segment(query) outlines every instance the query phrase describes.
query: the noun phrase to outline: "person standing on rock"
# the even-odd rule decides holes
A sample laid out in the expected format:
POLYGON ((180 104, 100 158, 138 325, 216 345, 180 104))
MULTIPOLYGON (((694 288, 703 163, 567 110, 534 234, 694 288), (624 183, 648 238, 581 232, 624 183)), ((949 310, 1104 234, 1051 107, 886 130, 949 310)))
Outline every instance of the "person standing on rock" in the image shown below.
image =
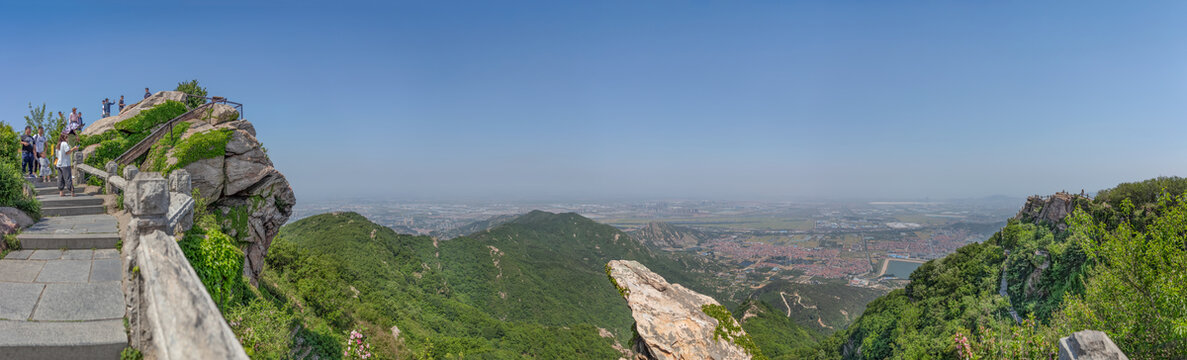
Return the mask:
POLYGON ((59 139, 58 150, 56 166, 59 171, 59 181, 58 185, 60 197, 64 197, 64 190, 69 189, 71 197, 75 196, 73 184, 72 185, 71 161, 70 156, 76 149, 71 147, 67 140, 67 134, 60 134, 59 139))
POLYGON ((149 88, 146 87, 145 90, 144 98, 146 99, 151 96, 151 91, 150 93, 149 88))
POLYGON ((119 113, 123 113, 122 112, 125 107, 124 97, 122 94, 118 102, 118 109, 119 113))
POLYGON ((71 113, 69 122, 66 127, 63 133, 70 134, 76 134, 83 126, 82 118, 81 113, 77 111, 77 108, 73 108, 71 113))
POLYGON ((35 160, 34 155, 34 141, 31 127, 26 126, 24 133, 20 138, 21 149, 22 153, 22 173, 29 177, 33 177, 35 160))
POLYGON ((102 102, 102 117, 104 118, 109 117, 111 113, 110 111, 111 107, 111 106, 115 104, 108 99, 110 98, 105 98, 102 102))

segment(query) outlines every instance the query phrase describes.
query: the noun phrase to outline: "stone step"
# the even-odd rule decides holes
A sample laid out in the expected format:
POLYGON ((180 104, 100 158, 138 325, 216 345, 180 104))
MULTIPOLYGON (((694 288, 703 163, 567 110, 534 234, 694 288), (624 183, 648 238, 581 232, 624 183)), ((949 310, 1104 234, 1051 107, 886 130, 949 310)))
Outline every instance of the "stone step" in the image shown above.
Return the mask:
POLYGON ((58 194, 58 189, 56 185, 48 187, 37 187, 35 188, 37 195, 54 195, 58 194))
POLYGON ((98 197, 82 195, 74 197, 66 196, 65 197, 59 196, 56 193, 38 196, 38 200, 40 201, 43 208, 56 207, 71 207, 86 206, 103 205, 103 199, 98 197))
POLYGON ((42 207, 42 216, 69 216, 90 215, 105 214, 106 210, 104 206, 100 205, 86 205, 82 206, 72 206, 50 207, 42 207))
POLYGON ((120 239, 118 233, 62 234, 30 233, 22 233, 17 236, 21 243, 22 249, 105 249, 115 248, 120 239))
POLYGON ((0 320, 0 358, 10 359, 119 359, 121 351, 128 345, 127 336, 121 319, 109 320, 66 322, 36 322, 0 320))

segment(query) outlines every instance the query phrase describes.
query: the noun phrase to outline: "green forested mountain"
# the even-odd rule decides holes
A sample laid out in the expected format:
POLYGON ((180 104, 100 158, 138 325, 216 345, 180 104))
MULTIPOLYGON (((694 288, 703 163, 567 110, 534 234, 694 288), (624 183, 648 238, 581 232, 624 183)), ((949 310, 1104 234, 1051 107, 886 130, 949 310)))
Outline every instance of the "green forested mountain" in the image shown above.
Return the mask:
MULTIPOLYGON (((449 279, 457 276, 444 270, 432 237, 397 234, 354 213, 332 213, 309 217, 285 226, 273 243, 262 286, 271 287, 295 314, 302 326, 327 337, 352 329, 360 329, 372 340, 377 358, 530 358, 609 358, 618 356, 611 339, 601 338, 593 325, 578 323, 552 327, 528 321, 506 321, 472 304, 455 290, 449 279), (392 327, 399 331, 398 341, 393 335, 392 327)), ((312 342, 318 353, 339 354, 335 343, 309 341, 318 335, 293 341, 293 349, 312 342)))
MULTIPOLYGON (((471 358, 609 359, 623 356, 613 345, 627 347, 632 336, 632 314, 615 287, 606 279, 605 264, 612 259, 638 260, 669 280, 713 296, 717 264, 694 256, 653 251, 615 228, 574 214, 557 214, 535 211, 478 233, 447 240, 397 234, 354 213, 334 213, 312 216, 285 226, 272 244, 261 287, 272 303, 258 305, 265 311, 291 315, 297 334, 286 347, 299 353, 310 349, 324 355, 341 351, 329 339, 355 328, 369 336, 378 357, 471 358), (399 332, 398 340, 391 331, 394 326, 399 332)), ((782 317, 769 320, 765 314, 753 323, 766 335, 802 338, 808 343, 816 341, 811 333, 782 317)))
POLYGON ((1033 205, 1029 201, 1020 216, 983 243, 971 244, 944 258, 928 262, 912 273, 910 285, 873 301, 851 327, 823 341, 814 357, 831 359, 942 358, 1051 358, 1056 355, 1058 338, 1086 329, 1105 331, 1131 359, 1166 359, 1187 358, 1187 248, 1187 194, 1187 178, 1162 178, 1127 184, 1100 192, 1095 199, 1064 194, 1033 205), (1070 208, 1070 214, 1055 219, 1027 214, 1062 214, 1052 208, 1070 208), (1009 310, 1018 312, 1022 321, 1015 321, 1009 310))
POLYGON ((534 211, 487 231, 440 242, 440 259, 441 269, 456 297, 502 319, 560 326, 579 323, 591 324, 609 330, 620 338, 630 337, 632 320, 629 308, 605 277, 604 266, 611 259, 637 260, 672 282, 683 284, 703 293, 710 294, 712 279, 704 274, 714 274, 713 264, 705 259, 653 251, 615 228, 572 213, 560 214, 534 211))
POLYGON ((799 359, 812 353, 812 348, 821 337, 821 333, 809 330, 797 324, 783 312, 762 301, 749 300, 742 303, 734 313, 739 314, 743 329, 748 333, 764 355, 773 360, 782 360, 799 359))
POLYGON ((801 284, 781 280, 772 282, 754 291, 750 297, 762 301, 794 322, 820 333, 828 334, 845 328, 864 311, 866 304, 886 293, 879 290, 848 286, 843 281, 835 281, 816 284, 801 284))

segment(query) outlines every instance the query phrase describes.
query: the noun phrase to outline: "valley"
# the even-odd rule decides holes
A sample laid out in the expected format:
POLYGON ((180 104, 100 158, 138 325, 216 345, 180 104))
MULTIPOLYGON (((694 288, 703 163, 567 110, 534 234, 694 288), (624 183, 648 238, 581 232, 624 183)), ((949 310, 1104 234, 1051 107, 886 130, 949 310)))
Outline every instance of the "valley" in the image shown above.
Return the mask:
POLYGON ((447 245, 453 237, 482 233, 537 209, 551 213, 572 213, 619 229, 656 252, 713 265, 682 276, 700 291, 713 296, 733 308, 749 299, 757 299, 800 325, 825 335, 847 327, 872 299, 905 285, 911 270, 927 260, 943 257, 963 245, 984 240, 1004 225, 1003 220, 1014 214, 1021 200, 989 198, 938 202, 821 202, 785 203, 702 201, 563 203, 431 203, 352 200, 304 203, 296 207, 294 221, 317 212, 352 211, 400 233, 431 236, 447 245))

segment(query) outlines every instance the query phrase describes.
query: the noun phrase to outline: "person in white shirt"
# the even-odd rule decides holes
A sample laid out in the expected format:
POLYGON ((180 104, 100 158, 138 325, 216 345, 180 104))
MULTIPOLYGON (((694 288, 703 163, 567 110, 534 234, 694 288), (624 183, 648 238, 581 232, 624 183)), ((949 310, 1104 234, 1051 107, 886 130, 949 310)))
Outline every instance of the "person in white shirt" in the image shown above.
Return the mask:
POLYGON ((67 140, 67 134, 61 134, 59 138, 60 143, 57 156, 58 158, 56 165, 59 171, 59 196, 64 196, 64 190, 69 189, 72 197, 75 196, 73 184, 72 185, 71 161, 70 156, 76 149, 71 147, 67 140))

